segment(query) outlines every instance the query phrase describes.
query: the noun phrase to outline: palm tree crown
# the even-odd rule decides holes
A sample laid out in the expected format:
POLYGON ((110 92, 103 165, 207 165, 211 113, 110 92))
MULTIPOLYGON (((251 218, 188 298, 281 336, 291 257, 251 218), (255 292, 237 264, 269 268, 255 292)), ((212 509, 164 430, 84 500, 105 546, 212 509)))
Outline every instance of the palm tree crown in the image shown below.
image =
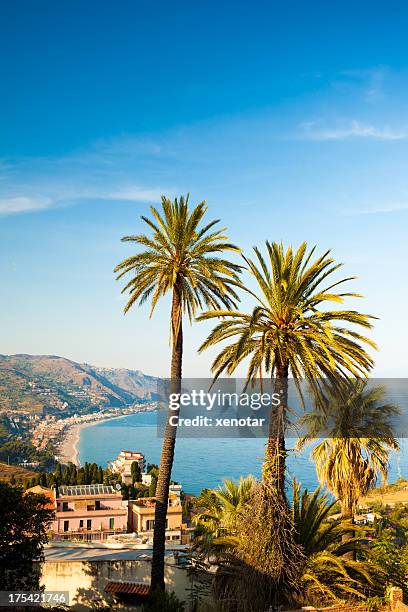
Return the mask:
POLYGON ((221 351, 213 363, 213 371, 216 377, 225 372, 232 374, 236 368, 245 358, 250 357, 247 374, 248 380, 261 376, 263 367, 268 374, 286 375, 289 369, 296 381, 303 376, 310 380, 322 375, 343 374, 361 375, 372 367, 373 361, 362 345, 367 344, 375 348, 375 343, 351 327, 355 326, 370 329, 372 316, 352 310, 331 310, 326 308, 331 302, 342 303, 346 297, 361 297, 354 293, 339 292, 334 289, 354 277, 343 278, 323 286, 324 281, 333 275, 343 264, 335 264, 328 251, 313 261, 314 247, 307 254, 307 244, 303 243, 294 253, 290 247, 285 251, 282 244, 266 242, 268 263, 258 249, 254 248, 256 261, 244 257, 250 271, 258 284, 259 294, 249 291, 256 300, 256 304, 251 313, 217 310, 201 314, 200 320, 219 317, 223 318, 199 349, 202 350, 230 338, 236 339, 221 351))
POLYGON ((316 463, 317 474, 321 484, 326 485, 341 502, 343 515, 349 517, 355 512, 358 499, 366 494, 380 476, 385 480, 387 476, 389 454, 390 450, 398 450, 399 446, 393 432, 392 419, 399 411, 397 407, 385 401, 385 390, 379 386, 369 386, 366 380, 354 379, 333 385, 326 384, 324 390, 324 406, 316 412, 305 415, 303 421, 307 428, 307 434, 299 440, 298 447, 302 448, 306 443, 323 437, 312 450, 312 457, 316 463))
POLYGON ((152 231, 151 237, 143 234, 122 237, 122 241, 133 242, 145 249, 141 253, 131 255, 115 267, 119 279, 130 272, 132 276, 121 292, 129 292, 129 298, 125 308, 126 313, 138 300, 141 305, 151 297, 151 314, 159 299, 175 286, 179 288, 182 310, 192 319, 198 308, 206 307, 217 308, 223 305, 228 308, 232 306, 237 296, 233 288, 238 284, 238 273, 242 270, 240 266, 216 255, 225 251, 239 251, 238 247, 228 242, 223 229, 210 231, 219 221, 215 220, 199 228, 207 207, 204 200, 190 212, 188 204, 189 197, 172 200, 162 196, 162 213, 154 207, 149 208, 154 218, 141 217, 152 231))

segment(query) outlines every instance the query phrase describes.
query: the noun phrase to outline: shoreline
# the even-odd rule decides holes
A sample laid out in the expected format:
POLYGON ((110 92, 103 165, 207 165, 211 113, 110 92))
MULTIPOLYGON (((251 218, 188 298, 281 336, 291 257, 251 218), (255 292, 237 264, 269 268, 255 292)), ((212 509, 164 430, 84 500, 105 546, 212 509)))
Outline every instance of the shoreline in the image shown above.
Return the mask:
POLYGON ((66 464, 70 462, 79 467, 81 466, 79 459, 79 445, 81 433, 82 430, 112 420, 121 419, 143 411, 136 411, 131 413, 113 416, 109 416, 82 423, 78 423, 68 426, 63 434, 63 438, 59 444, 58 443, 57 455, 59 463, 66 464))

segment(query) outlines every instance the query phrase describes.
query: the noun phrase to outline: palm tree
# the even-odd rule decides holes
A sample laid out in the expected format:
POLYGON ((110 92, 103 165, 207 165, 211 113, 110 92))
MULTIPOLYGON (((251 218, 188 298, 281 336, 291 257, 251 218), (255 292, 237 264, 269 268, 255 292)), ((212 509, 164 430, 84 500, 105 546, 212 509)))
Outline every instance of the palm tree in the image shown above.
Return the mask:
MULTIPOLYGON (((344 558, 344 553, 354 547, 358 548, 361 552, 365 551, 366 540, 359 534, 351 540, 343 542, 344 537, 349 533, 349 527, 343 521, 331 520, 330 515, 337 503, 319 488, 310 494, 307 489, 302 491, 300 484, 293 480, 293 499, 291 510, 297 544, 302 547, 305 554, 305 561, 299 574, 299 589, 297 593, 289 591, 285 592, 286 603, 294 605, 315 604, 346 598, 363 599, 372 587, 373 579, 368 570, 368 563, 352 561, 344 558)), ((243 591, 239 598, 240 604, 245 610, 249 609, 255 597, 253 590, 259 590, 259 584, 252 585, 250 581, 246 581, 248 568, 238 563, 234 555, 235 550, 240 544, 239 522, 246 520, 247 513, 252 512, 252 503, 258 483, 251 477, 241 478, 239 485, 224 480, 224 486, 216 490, 204 491, 197 501, 198 506, 204 510, 195 518, 196 528, 194 542, 196 551, 202 560, 218 568, 215 577, 214 587, 222 602, 228 599, 242 587, 243 591), (230 521, 232 511, 234 520, 230 521)))
POLYGON ((281 399, 279 406, 271 409, 268 440, 263 468, 263 495, 258 502, 258 514, 251 529, 263 529, 262 524, 270 524, 270 536, 261 542, 248 531, 247 542, 251 563, 265 565, 260 569, 264 574, 267 566, 276 585, 275 591, 279 593, 283 580, 296 585, 298 564, 295 556, 302 553, 294 548, 293 528, 285 492, 285 428, 287 421, 288 379, 291 374, 300 393, 301 382, 304 377, 316 393, 320 391, 319 377, 333 378, 365 375, 374 363, 363 345, 375 347, 374 342, 360 333, 358 328, 371 329, 373 317, 354 310, 329 310, 330 302, 341 303, 348 297, 361 297, 355 293, 343 292, 338 288, 354 277, 335 279, 334 275, 343 265, 333 261, 329 250, 314 259, 315 247, 308 252, 305 242, 294 252, 291 247, 285 250, 283 245, 266 241, 267 261, 256 247, 254 260, 243 257, 258 286, 258 294, 248 289, 256 302, 252 312, 215 310, 201 314, 198 320, 221 319, 200 348, 200 351, 229 340, 213 362, 212 369, 215 379, 224 373, 231 375, 242 362, 248 358, 247 383, 263 378, 263 371, 268 375, 281 399))
POLYGON ((387 475, 389 454, 391 450, 399 450, 399 445, 393 434, 392 419, 399 411, 397 407, 385 401, 385 390, 379 386, 369 386, 368 380, 352 379, 335 385, 325 384, 322 409, 316 412, 305 415, 304 422, 309 432, 298 441, 298 448, 302 448, 308 442, 324 437, 312 450, 312 457, 316 464, 317 475, 321 484, 326 485, 336 498, 340 500, 343 518, 353 518, 359 497, 366 495, 369 489, 374 486, 379 477, 386 479, 387 475))
POLYGON ((247 289, 257 302, 251 313, 223 310, 214 310, 199 315, 198 320, 221 318, 221 322, 215 327, 199 350, 204 350, 219 343, 234 338, 233 342, 224 347, 213 362, 212 370, 216 379, 224 372, 231 375, 245 358, 250 358, 247 374, 247 381, 254 381, 257 377, 262 378, 262 369, 275 380, 275 388, 281 398, 280 406, 271 415, 269 436, 263 474, 264 480, 274 481, 281 497, 285 496, 285 457, 286 453, 284 435, 287 408, 288 378, 290 373, 299 391, 302 377, 306 378, 315 391, 319 391, 319 377, 326 376, 331 378, 363 375, 373 366, 373 360, 363 347, 364 343, 375 348, 374 342, 356 331, 353 326, 371 329, 372 316, 353 310, 327 310, 331 302, 342 303, 346 297, 361 297, 356 293, 332 291, 354 277, 338 279, 323 287, 323 283, 342 267, 341 263, 336 264, 327 251, 313 261, 315 246, 307 254, 307 243, 302 243, 295 253, 290 246, 285 252, 283 245, 266 241, 266 246, 269 262, 265 260, 258 248, 254 248, 256 261, 243 257, 258 286, 259 295, 247 289))
POLYGON ((302 547, 306 555, 306 561, 301 578, 301 601, 296 603, 321 604, 330 600, 336 601, 345 597, 359 599, 364 599, 367 593, 373 586, 373 578, 369 571, 369 565, 361 561, 345 558, 344 553, 354 549, 364 551, 366 542, 364 537, 349 538, 349 526, 341 521, 330 519, 330 514, 337 502, 329 500, 328 495, 323 493, 320 487, 310 494, 306 488, 302 493, 299 484, 294 480, 292 510, 296 536, 296 540, 302 547))
POLYGON ((203 554, 207 553, 208 558, 213 557, 218 551, 223 552, 226 546, 230 546, 233 542, 232 538, 236 535, 242 513, 248 503, 252 500, 256 482, 255 478, 250 475, 246 477, 241 477, 238 483, 226 478, 221 486, 217 488, 203 491, 197 500, 197 506, 202 510, 193 518, 196 526, 194 542, 196 550, 203 554))
MULTIPOLYGON (((172 352, 171 359, 171 393, 179 394, 181 389, 183 345, 183 315, 187 314, 191 322, 199 308, 234 308, 237 297, 234 287, 239 286, 238 275, 242 267, 218 256, 226 251, 240 251, 235 245, 228 243, 223 229, 213 229, 219 220, 200 225, 208 208, 204 201, 190 210, 187 197, 172 201, 162 196, 162 212, 151 206, 152 219, 142 216, 150 231, 149 235, 142 234, 123 237, 123 241, 135 243, 143 250, 128 257, 116 266, 117 279, 130 274, 130 278, 121 293, 129 292, 129 298, 124 309, 125 313, 135 305, 151 300, 151 316, 160 298, 170 292, 172 296, 172 302, 170 319, 172 352)), ((176 428, 167 422, 164 437, 156 494, 155 520, 151 585, 153 590, 157 588, 164 589, 164 570, 165 528, 169 487, 174 455, 176 428)))

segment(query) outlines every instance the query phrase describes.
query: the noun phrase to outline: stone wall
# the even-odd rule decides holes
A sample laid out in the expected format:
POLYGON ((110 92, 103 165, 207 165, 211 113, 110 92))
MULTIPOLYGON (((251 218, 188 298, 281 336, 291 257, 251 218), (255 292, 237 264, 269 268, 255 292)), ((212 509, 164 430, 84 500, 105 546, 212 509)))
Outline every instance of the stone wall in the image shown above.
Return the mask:
MULTIPOLYGON (((151 564, 149 560, 113 560, 89 561, 47 561, 42 564, 41 584, 44 585, 46 591, 68 591, 70 607, 77 612, 82 612, 104 606, 110 606, 113 601, 112 597, 105 593, 105 587, 108 581, 116 581, 150 583, 151 564)), ((182 600, 188 602, 193 581, 185 569, 173 563, 165 563, 165 579, 168 590, 173 592, 182 600)), ((138 606, 115 605, 115 609, 138 611, 138 606)))

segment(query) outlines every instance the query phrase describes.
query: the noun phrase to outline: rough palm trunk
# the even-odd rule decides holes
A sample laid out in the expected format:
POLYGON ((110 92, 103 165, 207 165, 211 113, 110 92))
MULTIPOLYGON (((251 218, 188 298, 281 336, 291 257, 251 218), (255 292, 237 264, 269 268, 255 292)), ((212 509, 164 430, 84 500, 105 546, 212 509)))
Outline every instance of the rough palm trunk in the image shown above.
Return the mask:
MULTIPOLYGON (((343 521, 351 525, 353 524, 354 520, 354 510, 349 503, 341 503, 341 516, 343 521)), ((352 529, 347 533, 343 534, 342 539, 342 543, 345 544, 351 540, 354 536, 352 529)), ((353 547, 353 550, 347 551, 349 552, 344 553, 343 558, 350 560, 355 559, 355 551, 353 547)))
MULTIPOLYGON (((156 498, 151 581, 152 590, 165 588, 164 577, 165 535, 170 480, 173 463, 177 428, 168 421, 164 434, 160 465, 156 490, 156 498)), ((176 283, 173 290, 171 317, 172 341, 171 373, 170 392, 174 394, 180 394, 181 388, 183 343, 181 293, 176 283)), ((177 415, 177 411, 169 410, 168 417, 177 415)))
POLYGON ((261 594, 263 609, 279 609, 280 604, 287 603, 291 595, 298 591, 300 576, 305 559, 302 547, 296 543, 293 519, 286 495, 285 480, 286 461, 285 432, 287 416, 288 392, 288 364, 279 365, 276 369, 276 375, 273 384, 275 393, 279 394, 280 401, 278 406, 273 406, 270 414, 269 429, 260 495, 256 502, 255 518, 246 519, 249 525, 245 556, 246 563, 258 572, 259 581, 258 590, 262 582, 263 590, 261 594))
POLYGON ((286 501, 285 484, 286 455, 285 440, 285 433, 286 417, 288 397, 288 367, 286 364, 277 367, 274 389, 274 393, 279 395, 280 401, 279 406, 273 406, 271 412, 269 426, 269 433, 266 451, 266 458, 263 470, 263 483, 268 482, 276 491, 278 497, 286 501))

